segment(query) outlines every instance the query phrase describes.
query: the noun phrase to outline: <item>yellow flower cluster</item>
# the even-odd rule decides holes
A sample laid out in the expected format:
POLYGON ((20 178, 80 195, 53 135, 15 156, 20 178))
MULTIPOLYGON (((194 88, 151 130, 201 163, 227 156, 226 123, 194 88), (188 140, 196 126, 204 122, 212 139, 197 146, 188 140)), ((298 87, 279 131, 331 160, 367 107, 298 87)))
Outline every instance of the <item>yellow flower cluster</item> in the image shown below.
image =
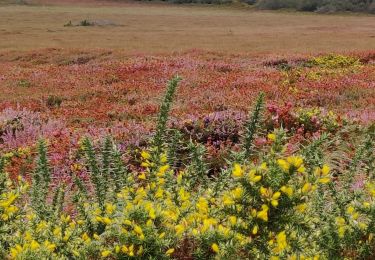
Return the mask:
MULTIPOLYGON (((189 254, 195 254, 202 258, 230 259, 230 254, 238 254, 246 258, 260 256, 266 259, 319 259, 321 251, 314 249, 318 246, 310 240, 319 237, 323 229, 317 226, 319 213, 313 212, 312 199, 318 195, 317 191, 331 181, 331 168, 325 164, 314 169, 300 156, 280 157, 275 153, 256 164, 244 163, 234 163, 228 173, 229 180, 221 191, 210 185, 205 189, 190 186, 188 172, 174 172, 168 164, 166 154, 157 155, 147 151, 141 151, 142 171, 127 178, 127 182, 118 193, 106 199, 103 204, 82 197, 74 214, 62 212, 43 219, 28 205, 18 204, 23 200, 27 185, 21 182, 18 186, 10 181, 0 197, 0 209, 2 225, 8 225, 10 232, 7 236, 0 235, 0 242, 6 240, 9 245, 3 256, 12 259, 20 259, 37 256, 42 259, 55 258, 109 259, 136 258, 140 259, 153 258, 162 259, 176 257, 189 243, 189 254), (299 224, 312 230, 319 229, 303 235, 296 226, 299 224), (296 244, 306 249, 313 248, 304 255, 294 249, 296 244)), ((370 218, 364 213, 373 211, 375 190, 373 184, 367 183, 366 188, 367 200, 360 204, 356 202, 346 206, 343 216, 335 216, 332 221, 332 226, 340 239, 358 229, 365 234, 363 243, 372 243, 374 235, 369 231, 370 218)), ((275 146, 277 137, 272 134, 267 137, 275 146)), ((72 169, 79 171, 81 166, 73 164, 72 169)))

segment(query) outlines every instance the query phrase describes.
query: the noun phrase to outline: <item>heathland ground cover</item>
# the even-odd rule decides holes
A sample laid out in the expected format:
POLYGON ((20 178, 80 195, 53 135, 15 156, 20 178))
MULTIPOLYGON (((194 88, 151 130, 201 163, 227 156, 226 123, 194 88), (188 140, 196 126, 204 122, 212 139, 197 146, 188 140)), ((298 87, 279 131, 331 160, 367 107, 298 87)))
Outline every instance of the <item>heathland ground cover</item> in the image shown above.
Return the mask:
POLYGON ((214 7, 171 7, 159 4, 146 5, 123 3, 98 6, 98 2, 87 1, 78 6, 65 1, 65 5, 41 6, 1 6, 0 26, 5 37, 0 58, 0 259, 327 259, 372 259, 375 255, 375 54, 368 34, 373 17, 357 16, 321 16, 286 13, 266 13, 214 7), (274 31, 259 35, 253 46, 263 45, 257 49, 238 42, 266 28, 274 31), (221 33, 222 28, 214 23, 221 20, 230 24, 236 39, 221 33), (257 17, 261 20, 248 31, 243 26, 257 17), (340 31, 348 21, 354 22, 348 28, 352 35, 340 31), (297 20, 304 23, 299 28, 287 24, 297 20), (54 37, 61 37, 60 44, 54 45, 54 37), (336 30, 332 26, 332 21, 339 21, 336 30), (196 21, 194 27, 182 26, 196 21), (102 40, 111 35, 113 42, 102 40), (323 23, 328 31, 322 34, 323 23), (281 37, 270 39, 267 34, 281 37), (45 33, 55 33, 51 39, 45 33), (318 32, 311 29, 314 23, 318 32), (222 45, 214 45, 222 39, 222 45))

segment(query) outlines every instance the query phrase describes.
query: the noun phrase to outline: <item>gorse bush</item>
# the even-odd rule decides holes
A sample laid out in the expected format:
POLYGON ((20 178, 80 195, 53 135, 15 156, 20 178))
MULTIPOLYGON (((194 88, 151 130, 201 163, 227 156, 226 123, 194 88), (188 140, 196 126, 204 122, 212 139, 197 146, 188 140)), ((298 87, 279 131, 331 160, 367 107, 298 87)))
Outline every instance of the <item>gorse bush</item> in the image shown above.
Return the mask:
POLYGON ((363 137, 352 157, 347 158, 338 165, 331 155, 337 152, 339 137, 327 132, 314 139, 308 139, 297 149, 292 152, 288 151, 290 133, 281 128, 265 133, 261 132, 264 95, 260 94, 252 112, 244 125, 240 149, 228 156, 226 163, 217 174, 211 175, 205 159, 207 152, 204 146, 191 140, 186 146, 188 157, 181 166, 176 140, 181 136, 175 131, 171 139, 166 125, 179 78, 170 80, 158 119, 157 128, 148 148, 140 152, 140 167, 132 172, 123 162, 121 153, 113 140, 109 137, 98 143, 86 137, 80 141, 77 156, 81 156, 77 163, 70 166, 73 183, 69 183, 69 194, 65 184, 52 185, 52 166, 48 158, 48 142, 42 140, 38 144, 38 154, 30 183, 23 176, 13 179, 9 178, 6 169, 11 156, 0 156, 0 258, 5 259, 171 259, 347 259, 351 258, 362 259, 375 257, 375 179, 374 132, 372 128, 358 130, 358 135, 363 137), (255 137, 264 134, 266 139, 264 147, 258 149, 254 144, 255 137), (79 172, 88 172, 89 179, 81 179, 79 172))

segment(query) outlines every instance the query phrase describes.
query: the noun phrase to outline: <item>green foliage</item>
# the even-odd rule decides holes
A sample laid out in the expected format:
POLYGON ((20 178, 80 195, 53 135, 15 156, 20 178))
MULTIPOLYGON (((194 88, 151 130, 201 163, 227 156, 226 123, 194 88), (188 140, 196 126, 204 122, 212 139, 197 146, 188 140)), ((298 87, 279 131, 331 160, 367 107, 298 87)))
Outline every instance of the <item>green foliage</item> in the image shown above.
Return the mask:
POLYGON ((53 95, 52 95, 48 96, 48 97, 46 101, 47 106, 51 108, 56 107, 60 107, 63 101, 63 99, 61 97, 53 95))
POLYGON ((40 140, 38 143, 38 156, 36 168, 32 176, 32 185, 31 198, 32 206, 35 211, 37 215, 40 219, 44 219, 48 218, 50 213, 46 201, 47 197, 50 183, 51 179, 51 175, 47 155, 47 146, 45 140, 40 140))
POLYGON ((31 86, 32 85, 30 81, 24 79, 19 81, 18 81, 17 85, 20 87, 25 88, 27 88, 31 86))
POLYGON ((249 119, 245 124, 245 128, 244 147, 243 145, 244 151, 244 155, 247 160, 252 153, 253 142, 261 119, 261 113, 264 106, 264 93, 260 93, 258 97, 255 105, 251 115, 249 119))
POLYGON ((188 148, 190 151, 190 163, 187 167, 187 173, 189 177, 189 186, 193 188, 198 186, 196 185, 198 185, 202 187, 207 187, 209 183, 208 174, 208 169, 207 165, 204 160, 205 158, 205 154, 206 150, 204 146, 200 144, 192 143, 194 142, 190 141, 188 148))
POLYGON ((90 173, 91 179, 95 187, 96 202, 98 203, 99 207, 102 211, 104 211, 104 207, 105 201, 107 182, 103 173, 100 169, 97 160, 93 146, 89 138, 84 138, 82 145, 86 157, 88 169, 90 173))
POLYGON ((174 95, 177 88, 178 84, 181 79, 180 77, 176 76, 169 81, 167 85, 167 90, 163 100, 161 104, 156 128, 156 132, 154 136, 152 141, 152 145, 156 148, 156 154, 160 154, 163 149, 163 145, 165 144, 165 140, 164 140, 167 127, 167 122, 169 114, 173 100, 174 95))
POLYGON ((85 19, 85 20, 80 21, 79 26, 92 26, 95 24, 91 22, 85 19))
POLYGON ((258 0, 257 6, 262 9, 273 9, 273 10, 285 8, 292 8, 297 10, 306 11, 331 12, 349 11, 360 12, 372 12, 373 4, 374 4, 372 0, 258 0))

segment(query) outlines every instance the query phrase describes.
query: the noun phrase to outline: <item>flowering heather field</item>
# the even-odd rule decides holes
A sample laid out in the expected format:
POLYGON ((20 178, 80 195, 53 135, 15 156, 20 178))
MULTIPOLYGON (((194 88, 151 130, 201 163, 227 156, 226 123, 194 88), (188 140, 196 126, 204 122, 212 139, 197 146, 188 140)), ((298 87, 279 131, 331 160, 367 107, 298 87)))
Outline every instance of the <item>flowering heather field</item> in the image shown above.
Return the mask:
POLYGON ((168 55, 131 55, 110 51, 70 51, 58 49, 38 51, 0 53, 0 244, 0 258, 11 259, 231 259, 373 259, 375 255, 375 148, 375 52, 284 56, 228 55, 213 52, 193 51, 168 55))

